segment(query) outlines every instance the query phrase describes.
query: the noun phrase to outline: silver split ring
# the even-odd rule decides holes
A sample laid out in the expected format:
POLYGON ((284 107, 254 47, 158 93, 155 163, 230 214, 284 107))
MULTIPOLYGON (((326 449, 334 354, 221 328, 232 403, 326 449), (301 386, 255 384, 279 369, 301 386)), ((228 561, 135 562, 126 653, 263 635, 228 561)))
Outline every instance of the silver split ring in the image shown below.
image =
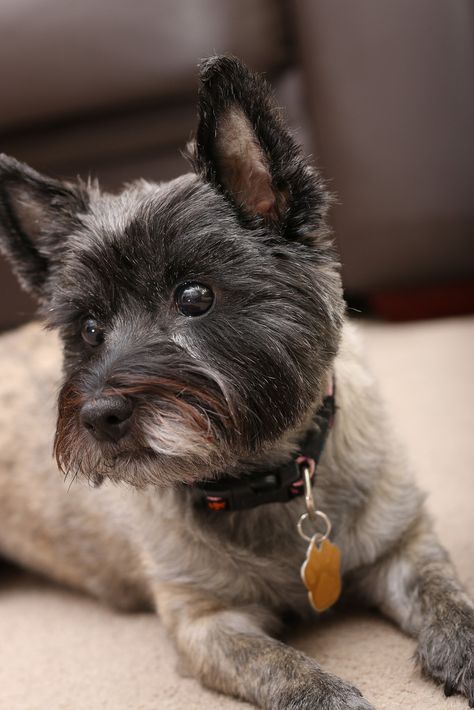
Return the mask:
POLYGON ((329 517, 323 512, 315 509, 313 516, 308 513, 302 514, 298 521, 297 526, 298 532, 303 539, 310 542, 315 538, 318 543, 320 543, 329 538, 332 527, 329 517), (314 522, 317 517, 324 521, 325 527, 324 532, 315 531, 310 537, 303 531, 303 523, 310 517, 314 522))

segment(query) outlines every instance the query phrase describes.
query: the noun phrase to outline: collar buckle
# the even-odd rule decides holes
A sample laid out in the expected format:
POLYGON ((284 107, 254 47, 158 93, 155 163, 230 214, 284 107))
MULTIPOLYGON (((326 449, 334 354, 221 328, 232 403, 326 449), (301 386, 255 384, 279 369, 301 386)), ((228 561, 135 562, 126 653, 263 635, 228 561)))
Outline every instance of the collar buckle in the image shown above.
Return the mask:
POLYGON ((315 508, 311 492, 315 477, 317 466, 334 419, 335 409, 334 387, 332 385, 315 417, 316 427, 310 431, 302 445, 298 456, 276 470, 254 472, 240 477, 226 476, 213 480, 200 481, 194 484, 196 502, 209 511, 218 512, 248 509, 272 502, 287 502, 304 494, 309 518, 314 522, 319 512, 315 508))

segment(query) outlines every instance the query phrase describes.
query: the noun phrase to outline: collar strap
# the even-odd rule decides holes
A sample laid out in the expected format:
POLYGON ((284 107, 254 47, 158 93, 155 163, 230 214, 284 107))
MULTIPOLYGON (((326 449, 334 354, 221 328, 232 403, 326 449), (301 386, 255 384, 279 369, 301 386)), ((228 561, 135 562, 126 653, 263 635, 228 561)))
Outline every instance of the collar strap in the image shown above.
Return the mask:
POLYGON ((330 430, 333 424, 335 412, 335 394, 334 381, 330 388, 314 418, 314 426, 307 435, 298 452, 288 463, 274 470, 264 470, 242 475, 241 477, 223 476, 215 480, 202 480, 193 485, 197 506, 216 512, 249 509, 263 504, 275 502, 287 502, 304 493, 303 466, 309 466, 312 482, 314 486, 315 473, 330 430))

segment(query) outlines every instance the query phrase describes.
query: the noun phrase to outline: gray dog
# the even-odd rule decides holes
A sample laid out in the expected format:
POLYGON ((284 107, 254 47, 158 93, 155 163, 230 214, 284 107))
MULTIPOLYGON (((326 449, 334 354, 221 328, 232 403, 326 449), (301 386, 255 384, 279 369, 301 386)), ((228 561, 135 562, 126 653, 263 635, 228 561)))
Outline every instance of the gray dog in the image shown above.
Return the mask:
POLYGON ((371 707, 355 687, 322 669, 317 662, 276 639, 285 619, 313 617, 333 604, 341 592, 375 606, 418 640, 417 658, 422 671, 444 685, 445 694, 460 692, 474 708, 474 610, 434 534, 424 507, 388 425, 352 326, 345 319, 338 261, 324 220, 329 200, 320 179, 288 133, 265 82, 232 58, 216 57, 202 63, 198 130, 189 152, 194 171, 166 184, 134 183, 117 195, 103 194, 95 183, 63 183, 43 176, 10 157, 0 157, 0 245, 25 288, 36 296, 48 326, 58 330, 65 350, 54 449, 58 465, 72 483, 68 492, 50 459, 53 428, 49 406, 58 375, 47 368, 34 329, 3 337, 0 354, 2 371, 0 426, 0 554, 126 610, 147 605, 156 610, 175 642, 185 668, 207 686, 269 709, 366 710, 371 707))

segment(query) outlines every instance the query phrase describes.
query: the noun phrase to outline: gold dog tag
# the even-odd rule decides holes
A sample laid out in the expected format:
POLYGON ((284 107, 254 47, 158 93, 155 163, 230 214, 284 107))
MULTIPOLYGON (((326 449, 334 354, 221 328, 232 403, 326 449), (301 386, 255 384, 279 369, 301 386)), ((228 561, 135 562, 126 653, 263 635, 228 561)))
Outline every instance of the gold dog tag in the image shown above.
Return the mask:
POLYGON ((341 577, 341 556, 339 548, 329 540, 332 527, 329 517, 322 511, 316 509, 313 497, 311 480, 315 472, 315 463, 313 459, 301 456, 296 460, 302 472, 306 508, 307 512, 301 515, 297 524, 297 530, 301 537, 309 542, 305 561, 301 568, 301 578, 308 591, 308 596, 311 606, 318 612, 323 612, 333 605, 339 598, 342 586, 341 577), (311 537, 307 535, 303 528, 303 523, 308 520, 315 526, 316 522, 323 522, 326 529, 322 532, 317 532, 311 537))
POLYGON ((315 535, 310 541, 306 555, 306 559, 301 568, 301 577, 308 591, 309 602, 317 612, 323 612, 333 605, 339 597, 341 592, 340 552, 339 548, 327 539, 323 539, 318 545, 317 540, 319 536, 315 535))

